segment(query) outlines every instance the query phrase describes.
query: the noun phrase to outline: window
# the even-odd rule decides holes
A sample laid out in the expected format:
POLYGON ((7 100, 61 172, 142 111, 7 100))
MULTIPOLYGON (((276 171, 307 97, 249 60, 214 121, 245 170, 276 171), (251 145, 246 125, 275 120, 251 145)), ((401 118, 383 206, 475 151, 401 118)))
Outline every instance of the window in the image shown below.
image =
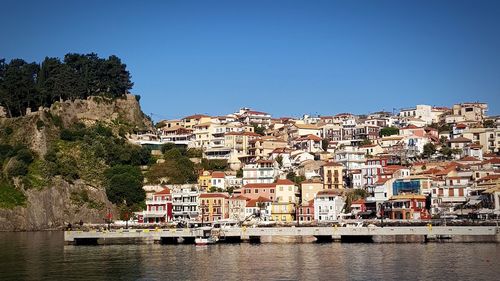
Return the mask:
POLYGON ((254 189, 254 193, 258 193, 258 189, 254 189))
POLYGON ((279 190, 280 188, 280 191, 283 191, 283 186, 280 186, 279 190))

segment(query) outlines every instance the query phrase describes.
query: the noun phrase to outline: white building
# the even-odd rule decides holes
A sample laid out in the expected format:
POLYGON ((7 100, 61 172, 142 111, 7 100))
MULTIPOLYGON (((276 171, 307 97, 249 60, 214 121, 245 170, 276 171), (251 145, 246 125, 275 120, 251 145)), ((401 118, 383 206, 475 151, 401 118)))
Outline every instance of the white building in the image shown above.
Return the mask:
POLYGON ((346 147, 336 153, 335 158, 336 162, 341 163, 347 170, 358 169, 359 169, 364 165, 365 161, 365 154, 363 151, 359 151, 357 147, 347 146, 346 147))
POLYGON ((330 190, 322 190, 317 193, 314 199, 314 217, 315 221, 320 222, 325 222, 336 221, 341 213, 343 208, 345 204, 344 200, 336 191, 330 190))
POLYGON ((211 186, 217 189, 221 189, 224 190, 226 189, 226 185, 224 184, 226 183, 225 176, 225 172, 215 171, 211 173, 211 186))
POLYGON ((183 185, 172 186, 171 190, 172 198, 172 208, 173 216, 174 220, 198 220, 199 211, 198 209, 200 192, 196 186, 187 184, 183 185))
POLYGON ((259 160, 253 164, 248 164, 243 167, 243 185, 251 183, 273 183, 278 175, 279 169, 274 165, 274 161, 270 160, 259 160))

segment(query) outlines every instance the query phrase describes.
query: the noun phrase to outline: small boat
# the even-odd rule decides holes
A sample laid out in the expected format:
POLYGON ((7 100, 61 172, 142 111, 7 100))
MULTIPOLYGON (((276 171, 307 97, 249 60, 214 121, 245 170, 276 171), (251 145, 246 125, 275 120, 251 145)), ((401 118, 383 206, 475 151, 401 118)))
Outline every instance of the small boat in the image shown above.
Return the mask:
POLYGON ((195 238, 195 244, 198 245, 203 245, 214 244, 218 241, 217 237, 213 236, 212 233, 212 227, 201 227, 196 230, 198 235, 195 238))
POLYGON ((218 241, 213 237, 199 237, 195 238, 195 244, 200 246, 203 245, 214 244, 218 241))

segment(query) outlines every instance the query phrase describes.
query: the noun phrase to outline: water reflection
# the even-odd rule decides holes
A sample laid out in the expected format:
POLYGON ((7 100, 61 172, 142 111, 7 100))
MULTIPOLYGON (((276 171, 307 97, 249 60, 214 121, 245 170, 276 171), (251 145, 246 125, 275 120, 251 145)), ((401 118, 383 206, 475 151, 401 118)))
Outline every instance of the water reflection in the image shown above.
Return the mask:
POLYGON ((33 233, 0 233, 0 280, 58 280, 62 279, 81 280, 198 280, 309 280, 313 279, 326 280, 433 280, 437 279, 472 280, 496 280, 500 273, 500 249, 498 244, 460 244, 456 243, 428 244, 344 244, 336 243, 312 244, 219 244, 202 247, 191 245, 119 245, 97 246, 63 246, 61 232, 35 232, 33 233))

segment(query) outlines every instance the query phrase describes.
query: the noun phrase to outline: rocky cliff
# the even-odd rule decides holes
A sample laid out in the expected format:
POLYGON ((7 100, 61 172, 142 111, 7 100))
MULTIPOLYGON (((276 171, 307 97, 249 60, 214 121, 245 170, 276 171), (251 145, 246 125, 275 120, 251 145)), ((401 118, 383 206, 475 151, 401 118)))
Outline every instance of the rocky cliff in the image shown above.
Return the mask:
MULTIPOLYGON (((0 231, 29 231, 61 228, 69 222, 73 223, 82 220, 88 223, 102 223, 109 209, 113 214, 113 218, 117 217, 116 207, 108 201, 103 184, 97 184, 93 181, 79 179, 75 180, 67 180, 60 176, 51 177, 48 181, 43 181, 32 176, 32 170, 37 168, 35 164, 30 164, 27 176, 31 182, 35 182, 39 186, 27 188, 24 180, 16 178, 9 178, 4 168, 3 176, 4 180, 11 182, 11 188, 25 199, 23 203, 16 206, 3 207, 0 203, 0 231)), ((0 118, 0 144, 14 146, 23 144, 30 148, 35 154, 36 159, 42 159, 52 145, 59 142, 61 129, 69 127, 76 123, 82 123, 88 126, 98 123, 103 124, 112 129, 116 135, 121 135, 138 130, 152 130, 152 122, 142 113, 139 103, 133 95, 127 95, 121 98, 111 99, 95 96, 85 100, 66 101, 54 103, 50 108, 42 108, 35 112, 30 112, 26 116, 14 118, 0 118)), ((0 199, 8 197, 10 191, 1 190, 5 184, 0 184, 0 199)))
POLYGON ((0 231, 28 231, 58 229, 66 225, 70 222, 73 223, 81 221, 87 222, 102 223, 106 217, 108 210, 116 214, 115 206, 109 202, 106 196, 104 189, 100 188, 91 187, 80 181, 72 184, 57 178, 51 186, 41 190, 28 190, 25 192, 26 198, 26 206, 19 206, 12 209, 0 209, 0 231))

